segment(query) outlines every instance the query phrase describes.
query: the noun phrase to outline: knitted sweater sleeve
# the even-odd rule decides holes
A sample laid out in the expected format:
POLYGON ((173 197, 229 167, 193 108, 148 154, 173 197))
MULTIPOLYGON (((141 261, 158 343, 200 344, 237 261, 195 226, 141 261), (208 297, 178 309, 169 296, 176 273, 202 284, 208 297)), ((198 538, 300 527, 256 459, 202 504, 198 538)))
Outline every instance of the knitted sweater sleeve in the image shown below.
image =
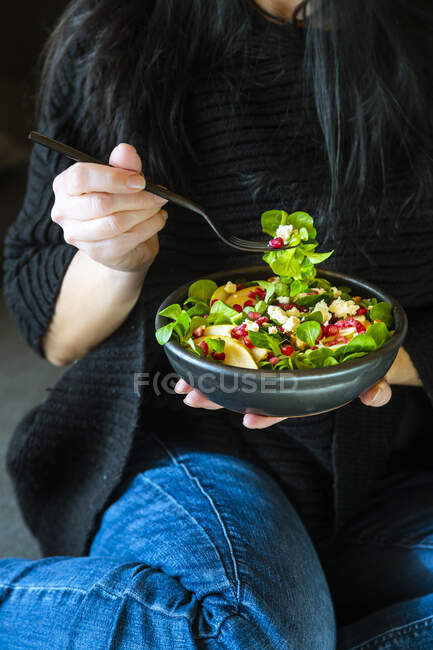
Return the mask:
MULTIPOLYGON (((54 200, 52 185, 55 176, 68 166, 66 162, 39 145, 35 145, 30 160, 25 198, 17 219, 10 228, 5 238, 4 251, 4 291, 7 303, 22 333, 32 348, 43 357, 41 342, 52 316, 56 299, 66 270, 77 249, 64 242, 62 229, 51 221, 51 210, 54 200)), ((38 131, 56 138, 54 122, 47 117, 62 110, 62 103, 66 101, 67 87, 59 86, 55 102, 41 111, 38 123, 38 131)))

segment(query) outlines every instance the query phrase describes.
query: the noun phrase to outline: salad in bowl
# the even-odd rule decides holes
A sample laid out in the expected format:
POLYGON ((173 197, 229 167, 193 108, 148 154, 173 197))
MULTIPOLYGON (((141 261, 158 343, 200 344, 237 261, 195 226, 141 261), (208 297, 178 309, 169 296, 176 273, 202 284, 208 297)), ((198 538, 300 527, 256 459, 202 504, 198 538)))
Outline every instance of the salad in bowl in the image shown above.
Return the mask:
POLYGON ((248 279, 241 276, 232 278, 220 285, 211 279, 201 279, 188 286, 188 294, 183 302, 170 304, 158 314, 169 321, 157 329, 156 338, 162 346, 174 340, 194 355, 230 366, 254 370, 294 371, 335 366, 366 356, 382 347, 394 334, 393 309, 391 303, 374 297, 355 294, 350 287, 318 275, 316 265, 330 257, 333 252, 317 252, 316 231, 312 217, 304 212, 287 213, 283 210, 270 210, 261 215, 262 230, 270 236, 269 249, 262 258, 269 266, 269 276, 265 279, 248 279))

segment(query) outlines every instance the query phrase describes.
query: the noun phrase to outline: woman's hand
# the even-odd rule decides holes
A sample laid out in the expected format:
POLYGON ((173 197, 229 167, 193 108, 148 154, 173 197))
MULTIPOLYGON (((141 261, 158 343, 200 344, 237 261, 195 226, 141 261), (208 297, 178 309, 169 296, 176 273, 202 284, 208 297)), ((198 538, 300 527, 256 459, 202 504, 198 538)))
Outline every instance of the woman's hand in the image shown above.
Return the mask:
POLYGON ((65 241, 81 250, 95 261, 105 266, 118 271, 138 271, 147 270, 158 253, 158 232, 166 225, 167 213, 161 209, 166 200, 144 191, 145 180, 142 174, 142 162, 133 146, 126 144, 120 144, 112 151, 109 162, 111 166, 88 163, 76 163, 55 178, 53 185, 55 200, 51 215, 52 219, 63 229, 65 241))
MULTIPOLYGON (((361 402, 367 406, 378 407, 383 406, 390 400, 392 395, 391 384, 422 386, 422 383, 414 366, 408 354, 404 348, 400 348, 396 358, 393 364, 384 379, 383 379, 360 395, 361 402)), ((180 394, 185 394, 184 403, 191 407, 215 410, 223 407, 209 400, 197 390, 188 385, 182 378, 176 384, 175 391, 180 394)), ((251 429, 260 429, 268 427, 287 418, 277 417, 268 417, 252 414, 245 414, 243 420, 244 426, 251 429)))

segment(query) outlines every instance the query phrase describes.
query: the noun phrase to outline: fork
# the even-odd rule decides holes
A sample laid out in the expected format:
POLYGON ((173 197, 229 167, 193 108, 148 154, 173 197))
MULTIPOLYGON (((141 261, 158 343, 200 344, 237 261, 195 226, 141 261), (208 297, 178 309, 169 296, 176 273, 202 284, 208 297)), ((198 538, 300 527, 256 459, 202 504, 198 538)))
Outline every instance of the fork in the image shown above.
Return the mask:
MULTIPOLYGON (((252 241, 240 238, 227 231, 218 228, 203 208, 194 202, 165 188, 146 181, 145 190, 151 193, 159 196, 175 204, 192 211, 203 217, 219 239, 229 246, 247 252, 266 252, 274 249, 269 246, 268 242, 262 242, 252 241)), ((107 164, 91 156, 49 137, 32 130, 28 137, 32 141, 59 153, 77 162, 107 164)), ((294 247, 284 246, 276 250, 286 250, 294 247)))

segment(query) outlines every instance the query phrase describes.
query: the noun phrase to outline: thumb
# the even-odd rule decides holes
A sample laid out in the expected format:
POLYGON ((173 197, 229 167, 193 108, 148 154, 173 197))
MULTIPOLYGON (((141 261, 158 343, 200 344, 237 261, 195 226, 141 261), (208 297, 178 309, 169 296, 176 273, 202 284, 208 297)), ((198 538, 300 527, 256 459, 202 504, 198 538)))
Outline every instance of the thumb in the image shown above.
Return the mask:
POLYGON ((368 406, 379 407, 385 405, 391 398, 392 394, 392 390, 387 381, 382 380, 360 395, 361 402, 368 406))
POLYGON ((142 173, 142 162, 135 148, 131 145, 125 143, 121 143, 114 148, 110 156, 109 163, 112 166, 142 173))

